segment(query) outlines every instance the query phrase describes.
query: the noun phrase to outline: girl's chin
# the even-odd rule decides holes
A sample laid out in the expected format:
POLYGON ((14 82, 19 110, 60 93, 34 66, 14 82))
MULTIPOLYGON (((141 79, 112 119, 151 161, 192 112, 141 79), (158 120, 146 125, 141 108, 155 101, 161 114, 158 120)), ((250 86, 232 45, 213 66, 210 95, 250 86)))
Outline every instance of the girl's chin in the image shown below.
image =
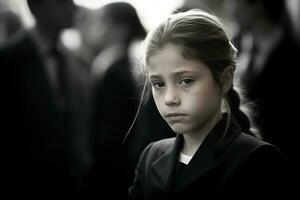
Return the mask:
POLYGON ((190 131, 188 130, 190 129, 186 129, 188 128, 181 125, 181 126, 176 125, 172 125, 171 128, 173 131, 174 132, 177 134, 184 134, 190 131))

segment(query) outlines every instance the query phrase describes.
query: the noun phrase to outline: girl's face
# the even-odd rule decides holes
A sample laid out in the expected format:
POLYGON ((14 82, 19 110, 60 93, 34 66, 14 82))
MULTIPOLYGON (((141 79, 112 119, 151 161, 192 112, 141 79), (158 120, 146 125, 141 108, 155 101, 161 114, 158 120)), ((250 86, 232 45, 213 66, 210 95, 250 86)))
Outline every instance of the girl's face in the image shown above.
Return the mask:
POLYGON ((208 67, 200 61, 196 60, 188 60, 182 57, 180 50, 178 47, 172 44, 168 44, 157 51, 149 60, 149 64, 148 68, 150 83, 151 81, 153 96, 157 107, 161 115, 170 126, 175 133, 182 134, 192 134, 201 132, 207 124, 219 114, 221 108, 222 96, 220 89, 213 77, 208 67))

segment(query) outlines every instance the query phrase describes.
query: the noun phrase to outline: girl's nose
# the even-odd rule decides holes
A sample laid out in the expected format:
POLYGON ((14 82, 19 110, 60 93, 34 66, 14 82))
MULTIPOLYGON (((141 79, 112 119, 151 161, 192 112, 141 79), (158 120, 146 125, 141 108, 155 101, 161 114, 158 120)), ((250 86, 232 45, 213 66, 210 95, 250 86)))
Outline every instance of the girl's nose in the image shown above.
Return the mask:
POLYGON ((165 104, 168 106, 176 106, 180 104, 180 100, 179 96, 176 91, 175 89, 169 88, 171 89, 167 89, 165 96, 165 104))

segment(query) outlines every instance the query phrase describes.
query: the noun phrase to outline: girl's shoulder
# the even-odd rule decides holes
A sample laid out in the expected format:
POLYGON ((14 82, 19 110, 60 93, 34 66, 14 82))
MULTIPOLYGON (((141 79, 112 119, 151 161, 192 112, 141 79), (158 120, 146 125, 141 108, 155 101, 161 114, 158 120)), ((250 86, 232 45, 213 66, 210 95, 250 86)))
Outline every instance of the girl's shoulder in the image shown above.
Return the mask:
POLYGON ((148 159, 149 160, 156 159, 164 154, 165 152, 172 151, 172 146, 173 148, 176 141, 176 137, 172 137, 170 138, 163 139, 156 141, 155 141, 147 145, 147 146, 143 151, 141 155, 141 158, 143 158, 147 157, 148 159))
POLYGON ((153 142, 148 145, 150 149, 151 153, 163 153, 169 150, 174 146, 176 139, 176 137, 170 137, 172 138, 168 138, 159 140, 153 142))
POLYGON ((275 160, 279 161, 282 157, 282 154, 280 150, 274 145, 267 142, 263 140, 250 135, 249 134, 241 133, 235 140, 232 145, 229 152, 231 158, 235 158, 237 162, 238 160, 242 162, 247 160, 250 161, 250 160, 257 161, 268 162, 271 160, 275 161, 275 160))
POLYGON ((234 145, 235 148, 240 149, 240 151, 245 151, 249 153, 249 152, 258 151, 256 150, 263 151, 270 151, 275 153, 280 153, 280 151, 276 146, 265 141, 264 140, 253 136, 245 133, 241 133, 236 139, 234 145))
POLYGON ((156 142, 153 142, 152 148, 156 150, 157 151, 163 151, 163 152, 168 150, 175 144, 176 138, 177 137, 170 137, 172 138, 167 138, 155 141, 156 142))

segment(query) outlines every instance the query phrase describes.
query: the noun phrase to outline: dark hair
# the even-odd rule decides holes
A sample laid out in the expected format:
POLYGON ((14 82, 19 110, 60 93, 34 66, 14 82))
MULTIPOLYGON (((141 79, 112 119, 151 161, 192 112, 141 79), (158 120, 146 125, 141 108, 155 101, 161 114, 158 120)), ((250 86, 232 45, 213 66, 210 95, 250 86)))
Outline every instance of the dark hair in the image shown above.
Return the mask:
POLYGON ((44 0, 27 0, 27 3, 29 8, 31 12, 33 11, 32 8, 33 10, 35 6, 42 3, 44 0))
MULTIPOLYGON (((228 38, 225 32, 225 29, 223 25, 217 17, 201 10, 197 9, 187 11, 174 14, 169 17, 162 23, 148 34, 146 41, 145 64, 149 65, 149 58, 155 54, 156 52, 167 44, 171 43, 179 46, 183 57, 187 59, 193 59, 200 60, 208 66, 216 82, 221 86, 221 82, 218 75, 225 69, 229 67, 236 68, 236 64, 235 60, 237 51, 228 38)), ((253 135, 259 136, 252 131, 253 127, 251 117, 241 110, 241 101, 240 94, 232 87, 225 96, 225 102, 227 101, 229 116, 233 116, 237 120, 241 127, 243 132, 253 135)))
POLYGON ((249 4, 250 3, 261 3, 261 4, 263 7, 264 12, 268 18, 272 21, 276 22, 280 21, 285 12, 285 0, 251 0, 247 0, 249 4))
POLYGON ((40 3, 44 1, 42 0, 27 0, 27 2, 29 5, 34 4, 40 3))
POLYGON ((290 34, 292 29, 292 26, 290 16, 287 9, 285 2, 285 0, 275 0, 277 1, 271 0, 247 0, 249 4, 250 3, 261 3, 263 10, 263 11, 265 15, 269 20, 275 24, 280 24, 284 29, 287 34, 290 34))
POLYGON ((124 2, 116 2, 114 3, 110 3, 104 6, 103 9, 105 13, 105 16, 117 26, 119 24, 127 25, 129 29, 130 33, 129 32, 129 37, 126 42, 131 42, 131 40, 139 38, 143 40, 146 36, 146 31, 141 23, 138 15, 136 10, 131 4, 124 2))
MULTIPOLYGON (((27 0, 27 3, 30 5, 43 3, 44 1, 48 1, 46 0, 27 0)), ((62 3, 68 1, 74 1, 72 0, 50 0, 53 1, 57 1, 62 3)))

